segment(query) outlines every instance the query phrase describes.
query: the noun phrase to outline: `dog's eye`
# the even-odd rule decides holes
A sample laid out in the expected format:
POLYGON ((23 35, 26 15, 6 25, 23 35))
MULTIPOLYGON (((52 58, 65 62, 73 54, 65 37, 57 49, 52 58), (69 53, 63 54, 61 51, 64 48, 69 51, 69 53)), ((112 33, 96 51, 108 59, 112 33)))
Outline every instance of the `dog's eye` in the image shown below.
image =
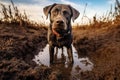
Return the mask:
POLYGON ((70 14, 66 11, 63 11, 63 14, 66 16, 70 14))
POLYGON ((67 20, 70 16, 69 12, 65 11, 63 11, 63 14, 66 18, 67 20))

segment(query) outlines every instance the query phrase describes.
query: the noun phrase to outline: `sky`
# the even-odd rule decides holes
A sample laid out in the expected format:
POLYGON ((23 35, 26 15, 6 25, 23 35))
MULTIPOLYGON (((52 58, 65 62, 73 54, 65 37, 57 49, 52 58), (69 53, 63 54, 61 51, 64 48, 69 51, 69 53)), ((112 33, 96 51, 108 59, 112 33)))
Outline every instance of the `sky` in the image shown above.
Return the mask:
MULTIPOLYGON (((36 21, 37 22, 41 22, 47 24, 49 21, 49 19, 46 20, 46 18, 43 12, 43 8, 48 5, 50 5, 54 3, 67 4, 71 5, 73 7, 79 11, 80 13, 79 17, 75 20, 75 25, 76 23, 78 24, 82 24, 84 21, 85 23, 89 21, 89 19, 92 19, 94 15, 98 16, 99 17, 103 15, 108 11, 110 11, 111 3, 113 7, 114 6, 115 0, 13 0, 13 1, 18 8, 21 12, 24 12, 24 9, 28 15, 28 17, 32 20, 36 21), (88 16, 83 18, 82 19, 84 11, 85 7, 86 3, 87 4, 86 9, 84 16, 88 16)), ((0 0, 0 3, 7 5, 11 4, 10 1, 11 0, 0 0)))

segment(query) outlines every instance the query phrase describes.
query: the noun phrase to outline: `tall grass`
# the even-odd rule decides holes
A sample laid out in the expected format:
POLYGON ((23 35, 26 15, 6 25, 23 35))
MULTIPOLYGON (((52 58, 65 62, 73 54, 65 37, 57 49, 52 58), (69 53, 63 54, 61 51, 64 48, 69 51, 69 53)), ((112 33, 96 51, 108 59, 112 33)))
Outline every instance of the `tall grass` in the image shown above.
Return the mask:
POLYGON ((23 13, 25 14, 21 14, 17 7, 18 6, 15 6, 12 0, 11 1, 11 5, 9 5, 7 6, 1 3, 0 4, 0 5, 2 9, 1 14, 3 17, 1 20, 1 22, 8 23, 20 24, 21 25, 25 22, 29 21, 25 12, 23 13))
MULTIPOLYGON (((85 15, 85 16, 82 16, 88 18, 89 23, 88 24, 84 24, 80 25, 82 24, 77 24, 75 27, 74 25, 75 29, 82 29, 91 28, 95 28, 106 27, 112 25, 119 25, 120 23, 120 2, 117 0, 116 1, 113 7, 112 4, 109 11, 106 11, 106 13, 99 17, 96 15, 92 17, 94 18, 90 19, 85 15)), ((84 14, 86 13, 85 12, 86 8, 85 7, 84 14)), ((82 18, 81 20, 82 22, 84 18, 82 18)))
MULTIPOLYGON (((89 24, 85 24, 81 25, 77 24, 75 27, 75 28, 92 27, 96 28, 106 26, 108 26, 112 24, 120 24, 120 2, 117 0, 116 0, 114 8, 111 4, 111 6, 110 11, 107 11, 106 14, 102 15, 104 16, 99 17, 95 15, 94 17, 93 15, 93 19, 89 19, 85 14, 86 8, 87 8, 87 4, 86 3, 85 8, 82 18, 82 21, 84 21, 83 19, 86 18, 89 20, 89 24)), ((39 24, 35 22, 30 20, 27 15, 25 11, 24 12, 23 14, 20 12, 17 6, 15 6, 14 2, 11 0, 11 5, 9 5, 7 6, 1 3, 0 4, 1 10, 3 11, 0 11, 0 15, 1 15, 4 17, 0 19, 0 23, 12 23, 22 25, 20 26, 30 24, 36 26, 47 26, 45 25, 45 21, 43 18, 43 24, 41 21, 41 24, 39 24)))
POLYGON ((6 23, 12 24, 16 24, 22 26, 27 26, 25 25, 29 26, 27 25, 37 27, 39 26, 46 27, 46 25, 42 24, 44 23, 39 24, 34 21, 31 21, 27 15, 24 9, 24 13, 20 13, 22 12, 17 8, 19 7, 15 6, 14 2, 11 0, 11 4, 9 5, 8 6, 1 3, 0 4, 1 11, 0 12, 0 16, 2 16, 1 20, 0 18, 0 23, 3 23, 8 24, 6 23))

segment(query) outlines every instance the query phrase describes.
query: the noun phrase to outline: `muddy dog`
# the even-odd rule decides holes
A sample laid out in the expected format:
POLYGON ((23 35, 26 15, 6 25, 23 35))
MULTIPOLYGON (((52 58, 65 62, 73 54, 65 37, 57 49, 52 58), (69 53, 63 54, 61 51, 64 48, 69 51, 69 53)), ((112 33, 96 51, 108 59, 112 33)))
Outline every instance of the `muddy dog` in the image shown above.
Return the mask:
POLYGON ((73 59, 72 48, 71 43, 72 45, 72 33, 71 20, 73 20, 73 23, 75 19, 79 16, 79 12, 75 9, 69 5, 61 4, 56 4, 55 2, 55 4, 47 6, 44 8, 43 9, 45 15, 48 19, 48 15, 50 18, 50 26, 48 28, 48 39, 47 37, 49 45, 50 62, 52 64, 54 60, 54 49, 55 47, 60 48, 66 47, 67 49, 67 51, 69 59, 70 62, 73 63, 73 59))

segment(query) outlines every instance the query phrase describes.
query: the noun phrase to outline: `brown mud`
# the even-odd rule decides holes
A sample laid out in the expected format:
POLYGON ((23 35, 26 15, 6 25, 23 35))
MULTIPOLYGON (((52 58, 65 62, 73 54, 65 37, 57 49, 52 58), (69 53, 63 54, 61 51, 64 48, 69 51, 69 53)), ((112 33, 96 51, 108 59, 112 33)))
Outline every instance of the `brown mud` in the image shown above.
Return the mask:
POLYGON ((93 62, 94 66, 93 70, 87 72, 81 73, 81 80, 120 80, 120 25, 116 24, 112 24, 104 27, 97 27, 85 29, 84 28, 79 29, 75 29, 73 33, 75 34, 74 37, 74 45, 76 49, 77 50, 80 57, 85 56, 89 57, 92 62, 93 62))
POLYGON ((37 66, 32 60, 34 56, 37 52, 36 53, 38 47, 42 49, 45 45, 47 42, 46 37, 46 33, 47 29, 44 27, 37 27, 29 25, 27 26, 20 26, 16 24, 6 24, 2 23, 1 25, 0 23, 0 80, 37 80, 48 79, 49 74, 52 72, 51 69, 48 68, 44 66, 37 66))
MULTIPOLYGON (((1 25, 0 23, 0 80, 66 80, 66 78, 64 78, 65 74, 63 75, 61 71, 63 70, 63 73, 66 69, 70 74, 69 70, 71 70, 71 68, 65 69, 60 70, 58 69, 60 64, 56 65, 58 67, 48 67, 43 65, 39 65, 34 62, 33 59, 39 52, 40 51, 46 46, 47 42, 46 35, 47 37, 47 28, 43 27, 27 25, 28 26, 21 26, 14 24, 6 24, 2 23, 1 25)), ((73 29, 74 39, 73 44, 77 51, 78 55, 79 58, 86 57, 90 58, 91 62, 94 64, 94 68, 90 71, 81 72, 77 75, 77 79, 84 80, 119 80, 120 78, 120 25, 112 25, 108 27, 92 28, 82 28, 76 29, 78 28, 73 29)), ((76 80, 76 78, 71 78, 72 80, 76 80)), ((79 70, 79 66, 78 68, 76 67, 77 70, 79 70)), ((66 74, 66 75, 70 76, 67 74, 66 74)))

